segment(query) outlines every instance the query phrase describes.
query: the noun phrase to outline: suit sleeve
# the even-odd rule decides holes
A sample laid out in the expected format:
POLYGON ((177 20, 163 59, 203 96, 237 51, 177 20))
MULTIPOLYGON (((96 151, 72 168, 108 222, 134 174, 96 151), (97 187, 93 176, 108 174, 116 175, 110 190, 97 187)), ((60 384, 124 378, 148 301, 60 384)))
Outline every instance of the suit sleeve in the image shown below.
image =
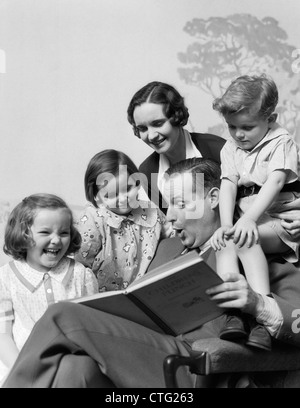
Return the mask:
POLYGON ((283 263, 272 262, 270 265, 270 276, 272 295, 280 309, 283 319, 282 325, 275 336, 276 339, 283 342, 300 347, 300 270, 299 263, 295 264, 291 264, 287 262, 283 263))

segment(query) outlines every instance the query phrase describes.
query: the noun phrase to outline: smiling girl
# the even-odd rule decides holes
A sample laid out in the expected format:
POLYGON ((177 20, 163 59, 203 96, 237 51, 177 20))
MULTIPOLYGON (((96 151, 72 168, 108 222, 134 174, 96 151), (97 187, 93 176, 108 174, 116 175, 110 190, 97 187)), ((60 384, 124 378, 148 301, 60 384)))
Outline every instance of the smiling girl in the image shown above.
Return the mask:
POLYGON ((65 202, 59 197, 48 194, 36 194, 26 198, 14 208, 9 217, 5 232, 4 252, 13 258, 12 261, 0 268, 0 360, 8 369, 12 366, 34 325, 44 313, 49 305, 58 301, 82 296, 97 293, 98 289, 96 278, 92 272, 81 264, 68 257, 79 249, 81 241, 80 235, 73 225, 73 219, 71 211, 65 202))
POLYGON ((149 201, 144 201, 139 198, 139 193, 141 185, 141 176, 136 166, 128 156, 117 150, 109 149, 96 154, 90 161, 85 172, 85 191, 88 202, 76 225, 82 236, 82 245, 75 258, 91 269, 97 275, 100 292, 124 289, 134 280, 144 275, 154 256, 159 240, 172 234, 172 225, 166 222, 165 215, 149 201))

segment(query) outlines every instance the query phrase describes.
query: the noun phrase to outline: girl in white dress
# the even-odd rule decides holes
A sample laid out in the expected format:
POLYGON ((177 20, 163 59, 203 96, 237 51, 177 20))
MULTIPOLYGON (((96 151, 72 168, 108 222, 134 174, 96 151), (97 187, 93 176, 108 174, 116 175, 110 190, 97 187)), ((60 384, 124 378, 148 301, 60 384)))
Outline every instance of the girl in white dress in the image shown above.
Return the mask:
POLYGON ((62 300, 74 298, 96 293, 98 292, 97 280, 92 271, 68 256, 73 254, 79 249, 81 242, 81 236, 73 224, 72 212, 64 201, 59 197, 48 194, 36 194, 28 197, 18 204, 11 213, 6 226, 5 235, 4 252, 14 259, 0 268, 0 351, 1 373, 5 375, 12 366, 34 325, 43 314, 50 304, 62 300))

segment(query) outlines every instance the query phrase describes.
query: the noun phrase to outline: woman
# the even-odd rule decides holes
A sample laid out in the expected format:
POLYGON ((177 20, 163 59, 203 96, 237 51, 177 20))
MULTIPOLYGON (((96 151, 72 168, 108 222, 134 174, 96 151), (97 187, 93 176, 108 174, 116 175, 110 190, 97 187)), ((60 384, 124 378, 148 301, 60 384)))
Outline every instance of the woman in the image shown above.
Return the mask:
MULTIPOLYGON (((161 197, 163 175, 168 168, 181 160, 196 157, 210 158, 220 163, 220 152, 226 140, 216 135, 205 133, 189 133, 184 127, 188 121, 189 115, 188 110, 184 103, 184 99, 174 87, 165 83, 155 81, 147 84, 135 93, 130 102, 127 111, 128 122, 133 126, 134 134, 155 151, 143 161, 138 170, 146 175, 148 185, 145 187, 150 199, 166 214, 167 208, 166 201, 161 197)), ((277 216, 282 219, 282 226, 294 237, 300 237, 300 210, 294 210, 287 214, 277 216)))
POLYGON ((161 196, 162 186, 162 176, 169 167, 182 160, 195 157, 201 157, 214 159, 215 161, 220 162, 220 151, 226 141, 222 138, 211 134, 190 133, 183 127, 187 124, 189 115, 188 110, 184 103, 184 99, 173 86, 164 83, 155 81, 146 85, 136 92, 131 101, 127 111, 129 123, 133 126, 134 134, 154 150, 154 151, 139 167, 140 172, 146 175, 148 184, 147 188, 149 197, 152 201, 160 207, 162 211, 166 213, 167 205, 161 196))

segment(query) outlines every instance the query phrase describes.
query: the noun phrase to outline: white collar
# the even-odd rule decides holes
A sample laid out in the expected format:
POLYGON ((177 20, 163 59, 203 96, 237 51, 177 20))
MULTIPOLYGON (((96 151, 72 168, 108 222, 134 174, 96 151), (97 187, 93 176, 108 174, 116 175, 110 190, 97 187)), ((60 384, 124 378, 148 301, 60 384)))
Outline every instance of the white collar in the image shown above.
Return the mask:
MULTIPOLYGON (((188 159, 196 157, 202 157, 201 153, 199 151, 193 142, 190 133, 185 129, 183 129, 183 133, 185 138, 186 154, 186 159, 188 159)), ((159 161, 158 180, 157 182, 158 188, 162 193, 164 185, 164 181, 163 176, 170 166, 170 163, 168 159, 165 154, 160 154, 159 161)))

